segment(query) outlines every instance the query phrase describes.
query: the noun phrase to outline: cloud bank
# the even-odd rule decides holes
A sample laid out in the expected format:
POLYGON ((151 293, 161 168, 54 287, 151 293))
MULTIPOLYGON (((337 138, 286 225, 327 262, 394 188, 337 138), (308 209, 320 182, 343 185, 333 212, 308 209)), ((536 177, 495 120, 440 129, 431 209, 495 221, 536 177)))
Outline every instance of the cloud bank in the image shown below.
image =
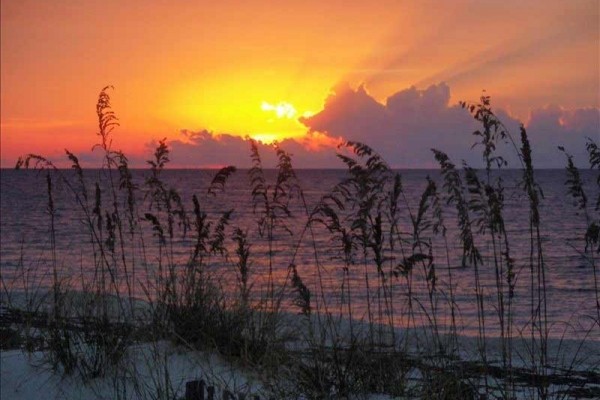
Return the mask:
POLYGON ((394 167, 411 167, 416 168, 434 166, 430 148, 435 147, 447 152, 465 157, 468 153, 460 153, 464 148, 469 149, 472 140, 469 134, 477 126, 467 112, 458 106, 449 106, 450 90, 446 84, 434 85, 424 90, 419 90, 413 87, 398 92, 387 98, 385 103, 380 103, 368 94, 364 86, 353 89, 346 84, 337 86, 326 101, 322 111, 309 118, 300 119, 306 125, 310 132, 320 132, 328 135, 341 136, 348 140, 364 142, 377 150, 394 167))
MULTIPOLYGON (((430 148, 437 148, 447 153, 457 162, 464 160, 475 166, 481 166, 481 153, 478 148, 471 148, 476 139, 471 133, 480 127, 460 105, 450 105, 450 89, 447 84, 441 83, 422 90, 413 87, 402 90, 390 96, 382 103, 376 101, 363 86, 353 89, 345 84, 337 86, 326 101, 323 110, 309 118, 300 119, 311 131, 367 143, 378 151, 395 167, 422 168, 434 166, 430 148)), ((600 134, 600 110, 596 108, 566 110, 558 106, 549 106, 532 112, 526 127, 533 147, 535 165, 542 168, 563 167, 563 161, 558 155, 557 146, 563 145, 583 163, 585 155, 584 143, 586 136, 598 141, 600 134)), ((493 109, 518 143, 520 122, 501 109, 493 109)), ((515 168, 519 166, 513 146, 500 146, 499 150, 515 168)))
MULTIPOLYGON (((337 85, 326 100, 322 110, 313 116, 300 118, 300 122, 307 127, 307 134, 301 139, 287 139, 278 144, 293 155, 294 164, 299 168, 340 168, 344 166, 335 157, 336 145, 344 140, 359 141, 368 144, 381 154, 395 168, 425 168, 436 167, 430 149, 435 148, 444 151, 458 164, 463 160, 476 167, 483 166, 480 148, 471 148, 476 139, 471 133, 480 127, 468 113, 457 104, 450 104, 450 87, 443 82, 424 89, 412 87, 396 92, 381 103, 370 95, 364 86, 353 88, 346 84, 337 85)), ((568 110, 558 106, 549 106, 533 110, 525 124, 532 144, 535 167, 545 168, 563 168, 564 159, 557 150, 557 146, 561 145, 574 154, 579 165, 586 166, 585 139, 589 137, 597 141, 600 137, 600 110, 596 108, 587 108, 568 110)), ((213 167, 232 164, 242 168, 250 167, 249 144, 245 139, 227 134, 218 134, 204 130, 196 131, 182 130, 182 139, 170 142, 174 164, 184 167, 213 167)), ((506 126, 519 146, 519 128, 520 122, 501 109, 493 109, 496 114, 506 126)), ((512 167, 520 167, 512 144, 499 146, 499 153, 507 159, 512 167)), ((261 144, 259 149, 263 155, 265 167, 274 167, 276 162, 271 146, 261 144)))

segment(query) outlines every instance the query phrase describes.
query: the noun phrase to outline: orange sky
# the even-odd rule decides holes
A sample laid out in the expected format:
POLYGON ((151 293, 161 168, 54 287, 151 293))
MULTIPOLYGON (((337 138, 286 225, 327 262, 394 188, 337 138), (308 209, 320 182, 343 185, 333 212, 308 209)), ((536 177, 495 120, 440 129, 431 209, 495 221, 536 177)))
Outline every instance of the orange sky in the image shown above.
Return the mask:
POLYGON ((12 167, 19 154, 32 152, 56 155, 66 147, 73 151, 88 151, 95 142, 95 103, 99 90, 108 83, 115 86, 112 103, 122 125, 115 134, 115 145, 129 153, 141 155, 150 141, 163 137, 179 139, 181 129, 202 130, 267 138, 300 137, 307 131, 297 118, 319 112, 331 88, 343 80, 355 87, 363 82, 371 95, 379 100, 412 85, 422 88, 444 81, 452 88, 452 101, 477 99, 483 88, 492 95, 496 105, 527 121, 530 110, 554 103, 564 108, 599 107, 599 8, 597 0, 549 1, 512 0, 504 1, 256 1, 130 1, 2 0, 1 11, 1 166, 12 167))

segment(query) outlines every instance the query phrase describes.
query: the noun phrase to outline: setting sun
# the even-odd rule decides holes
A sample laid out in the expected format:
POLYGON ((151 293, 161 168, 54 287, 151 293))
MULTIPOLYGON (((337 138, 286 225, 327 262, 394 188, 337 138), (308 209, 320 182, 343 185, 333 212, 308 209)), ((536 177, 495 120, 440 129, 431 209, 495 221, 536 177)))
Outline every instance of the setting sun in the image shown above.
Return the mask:
POLYGON ((306 134, 306 127, 297 120, 311 110, 321 108, 322 98, 327 94, 327 90, 318 90, 312 85, 304 85, 293 91, 285 89, 294 85, 294 78, 281 73, 276 79, 261 71, 242 71, 234 76, 215 74, 212 80, 205 82, 193 81, 175 86, 164 99, 160 112, 164 120, 177 125, 182 129, 207 129, 218 134, 227 134, 242 137, 250 137, 268 143, 289 138, 297 138, 306 134))
POLYGON ((270 104, 267 102, 263 101, 261 105, 261 110, 268 112, 274 112, 277 118, 286 118, 290 119, 294 117, 297 113, 295 108, 290 104, 285 102, 281 102, 275 105, 270 104))

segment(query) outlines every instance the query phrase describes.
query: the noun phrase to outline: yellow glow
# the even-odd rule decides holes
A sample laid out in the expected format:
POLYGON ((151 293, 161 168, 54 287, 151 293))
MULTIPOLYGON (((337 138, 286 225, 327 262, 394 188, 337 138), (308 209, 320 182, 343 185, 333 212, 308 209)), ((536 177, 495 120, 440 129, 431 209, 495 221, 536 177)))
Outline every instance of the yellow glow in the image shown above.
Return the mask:
MULTIPOLYGON (((243 137, 248 136, 266 143, 301 137, 306 134, 306 128, 297 120, 300 116, 310 114, 309 110, 320 109, 327 89, 318 90, 312 85, 294 85, 292 77, 282 74, 275 77, 260 71, 246 71, 245 74, 232 75, 226 72, 213 77, 213 79, 194 82, 180 86, 171 92, 165 99, 165 104, 161 112, 164 119, 178 124, 181 129, 199 130, 204 129, 222 134, 229 134, 243 137), (297 86, 297 90, 289 91, 289 86, 297 86)), ((325 83, 321 88, 328 88, 325 83)))

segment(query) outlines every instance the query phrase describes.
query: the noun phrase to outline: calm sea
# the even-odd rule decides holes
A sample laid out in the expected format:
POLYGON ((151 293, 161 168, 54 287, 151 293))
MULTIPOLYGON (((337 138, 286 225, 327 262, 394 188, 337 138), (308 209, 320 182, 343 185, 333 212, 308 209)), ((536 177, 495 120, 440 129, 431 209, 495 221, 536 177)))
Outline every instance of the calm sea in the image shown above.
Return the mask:
MULTIPOLYGON (((577 210, 564 184, 567 178, 565 170, 539 170, 535 175, 544 193, 541 217, 548 297, 548 317, 553 322, 552 336, 587 331, 591 325, 589 317, 595 315, 595 297, 592 267, 584 252, 585 215, 577 210)), ((2 169, 0 191, 1 265, 3 290, 20 291, 24 286, 41 291, 51 285, 51 248, 45 173, 2 169)), ((342 170, 297 170, 297 174, 305 197, 305 205, 298 197, 290 203, 291 216, 286 222, 289 231, 276 227, 271 249, 276 286, 281 286, 288 276, 289 264, 294 262, 300 275, 313 294, 313 302, 325 297, 330 311, 336 312, 347 305, 340 295, 343 267, 339 242, 326 230, 316 226, 311 234, 304 230, 308 213, 347 173, 342 170), (319 291, 319 270, 324 292, 319 291)), ((226 292, 233 293, 236 285, 235 256, 232 237, 233 229, 239 227, 248 232, 250 247, 250 278, 256 298, 260 297, 266 286, 269 248, 268 241, 259 236, 247 171, 237 171, 228 181, 224 192, 214 196, 207 195, 207 190, 215 170, 165 170, 161 178, 179 192, 187 211, 191 214, 193 193, 198 195, 201 208, 215 221, 222 212, 234 209, 226 233, 226 243, 231 250, 228 256, 215 255, 207 261, 213 274, 221 283, 226 292)), ((443 239, 428 232, 432 239, 434 261, 437 267, 436 308, 439 325, 449 324, 449 303, 447 299, 451 287, 455 297, 461 331, 466 335, 475 335, 477 327, 473 269, 460 267, 461 248, 456 233, 456 211, 445 205, 444 216, 448 231, 452 287, 448 274, 448 263, 443 239)), ((60 276, 75 288, 80 288, 94 278, 93 250, 81 210, 69 188, 54 175, 54 192, 57 259, 60 276)), ((513 170, 501 172, 506 187, 504 212, 511 253, 516 265, 516 288, 514 300, 515 329, 526 329, 530 313, 529 247, 529 203, 518 186, 521 172, 513 170)), ((142 299, 147 295, 142 289, 156 270, 159 261, 158 240, 147 220, 140 220, 143 234, 126 251, 137 271, 134 294, 142 299)), ((410 248, 410 212, 415 212, 428 175, 441 184, 438 170, 400 170, 410 210, 404 205, 401 210, 401 224, 406 246, 410 248)), ((479 234, 476 240, 487 264, 481 268, 488 322, 488 333, 498 333, 495 325, 496 285, 490 255, 492 245, 487 234, 479 234)), ((364 265, 361 255, 350 269, 350 292, 354 318, 365 317, 367 300, 364 279, 364 265)), ((176 226, 172 250, 173 260, 183 268, 193 249, 193 233, 183 239, 183 231, 176 226)), ((406 324, 406 280, 394 277, 393 300, 397 326, 406 324)), ((581 170, 590 202, 588 215, 597 219, 599 214, 593 208, 598 192, 596 172, 581 170)), ((423 310, 430 308, 422 270, 414 270, 414 298, 423 310)), ((144 195, 144 180, 149 171, 134 170, 134 179, 140 187, 138 193, 139 213, 142 217, 151 207, 144 195)), ((106 182, 105 172, 88 169, 86 176, 91 205, 93 201, 93 182, 98 179, 106 182)), ((377 281, 372 255, 367 255, 372 288, 377 281)), ((112 211, 112 201, 105 191, 102 207, 108 211, 112 211)), ((276 171, 266 171, 267 179, 274 183, 276 171)), ((74 172, 65 170, 63 174, 74 183, 74 172)), ((422 311, 421 324, 427 324, 427 313, 422 311)), ((589 338, 600 340, 597 328, 589 338)), ((372 291, 372 301, 378 294, 372 291)), ((285 307, 294 308, 289 301, 285 307)))

